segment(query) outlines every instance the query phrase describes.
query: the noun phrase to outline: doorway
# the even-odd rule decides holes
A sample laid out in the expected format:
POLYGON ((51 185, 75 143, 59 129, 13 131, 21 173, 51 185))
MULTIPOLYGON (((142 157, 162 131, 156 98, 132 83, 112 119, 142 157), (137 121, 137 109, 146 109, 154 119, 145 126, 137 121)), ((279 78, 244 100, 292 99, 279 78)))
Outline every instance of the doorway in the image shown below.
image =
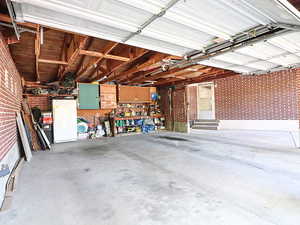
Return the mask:
POLYGON ((198 116, 197 114, 198 119, 203 119, 214 120, 215 118, 215 108, 214 89, 214 83, 210 83, 212 82, 208 83, 198 84, 198 102, 197 106, 198 116))

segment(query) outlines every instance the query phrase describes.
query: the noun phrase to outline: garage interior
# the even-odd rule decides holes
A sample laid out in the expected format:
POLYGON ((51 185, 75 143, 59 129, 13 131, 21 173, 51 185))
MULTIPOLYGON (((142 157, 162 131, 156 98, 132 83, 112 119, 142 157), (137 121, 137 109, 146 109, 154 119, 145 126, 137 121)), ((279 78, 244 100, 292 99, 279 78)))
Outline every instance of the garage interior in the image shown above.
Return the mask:
POLYGON ((225 224, 294 225, 300 218, 300 131, 300 0, 202 0, 155 0, 151 1, 125 0, 46 0, 1 0, 0 6, 0 224, 10 225, 49 224, 65 225, 134 224, 225 224))

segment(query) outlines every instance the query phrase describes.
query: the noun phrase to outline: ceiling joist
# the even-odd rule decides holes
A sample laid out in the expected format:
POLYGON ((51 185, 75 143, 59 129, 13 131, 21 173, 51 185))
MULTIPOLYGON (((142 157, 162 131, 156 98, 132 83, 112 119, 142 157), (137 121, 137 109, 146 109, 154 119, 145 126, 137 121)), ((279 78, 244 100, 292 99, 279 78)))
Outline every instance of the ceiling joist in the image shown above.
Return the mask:
POLYGON ((78 71, 76 79, 78 81, 84 77, 91 71, 94 70, 96 70, 101 63, 104 59, 104 56, 107 55, 115 49, 119 44, 119 43, 110 42, 106 47, 103 53, 102 52, 102 56, 96 59, 92 59, 90 63, 78 71))
POLYGON ((115 55, 106 54, 94 51, 82 50, 80 50, 79 54, 82 55, 84 55, 89 56, 102 58, 115 60, 122 61, 126 62, 130 60, 130 58, 126 57, 119 56, 115 55))
POLYGON ((112 74, 116 71, 119 70, 124 67, 146 55, 146 54, 150 52, 150 50, 142 50, 140 53, 133 58, 132 58, 128 61, 120 64, 113 68, 111 70, 109 73, 101 75, 102 76, 98 79, 107 78, 100 82, 108 82, 114 80, 115 76, 112 74))
POLYGON ((61 81, 66 73, 73 71, 72 70, 74 66, 80 56, 80 50, 84 49, 88 46, 89 42, 91 39, 92 38, 88 36, 80 37, 76 36, 78 35, 74 35, 73 38, 73 42, 75 46, 75 49, 72 51, 71 47, 73 46, 71 44, 68 50, 70 53, 70 51, 72 52, 69 58, 68 59, 67 65, 64 70, 61 77, 60 78, 61 81))
POLYGON ((41 63, 54 64, 63 65, 67 66, 68 64, 68 62, 64 61, 53 60, 47 59, 38 59, 38 62, 41 63))
POLYGON ((41 43, 40 26, 37 26, 36 31, 37 31, 35 39, 35 67, 36 77, 36 81, 40 82, 39 66, 39 61, 40 53, 41 43))
POLYGON ((145 62, 139 65, 137 65, 126 71, 127 72, 122 73, 115 78, 118 82, 127 81, 131 78, 134 77, 134 74, 159 62, 169 57, 164 54, 157 53, 152 56, 145 62))

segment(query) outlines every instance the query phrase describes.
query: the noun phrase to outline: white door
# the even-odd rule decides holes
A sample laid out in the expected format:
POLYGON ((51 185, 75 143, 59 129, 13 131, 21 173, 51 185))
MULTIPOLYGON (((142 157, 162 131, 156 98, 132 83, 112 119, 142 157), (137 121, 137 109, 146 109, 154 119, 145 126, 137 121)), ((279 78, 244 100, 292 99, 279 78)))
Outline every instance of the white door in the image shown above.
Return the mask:
POLYGON ((198 119, 215 119, 215 110, 214 91, 214 84, 212 83, 205 83, 203 84, 199 84, 198 89, 198 119))
POLYGON ((53 103, 53 123, 54 141, 55 143, 73 141, 77 140, 77 105, 75 100, 53 100, 52 105, 53 103))

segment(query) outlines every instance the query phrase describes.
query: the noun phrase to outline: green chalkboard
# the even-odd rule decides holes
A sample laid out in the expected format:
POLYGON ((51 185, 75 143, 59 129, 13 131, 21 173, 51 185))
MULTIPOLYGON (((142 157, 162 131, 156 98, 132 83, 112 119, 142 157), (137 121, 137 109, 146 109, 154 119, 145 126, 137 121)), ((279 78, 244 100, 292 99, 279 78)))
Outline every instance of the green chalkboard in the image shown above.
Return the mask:
POLYGON ((79 84, 79 108, 82 109, 99 109, 99 85, 95 84, 79 84))

